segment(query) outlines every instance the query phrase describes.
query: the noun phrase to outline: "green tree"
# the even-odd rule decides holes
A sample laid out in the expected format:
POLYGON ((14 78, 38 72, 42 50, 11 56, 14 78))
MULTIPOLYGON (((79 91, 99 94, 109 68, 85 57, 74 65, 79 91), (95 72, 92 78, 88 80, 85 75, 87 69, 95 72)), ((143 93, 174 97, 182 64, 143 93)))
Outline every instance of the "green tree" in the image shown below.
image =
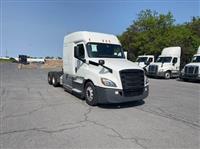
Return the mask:
POLYGON ((152 54, 156 56, 159 55, 164 47, 175 46, 180 46, 182 49, 182 55, 183 61, 187 61, 195 53, 197 48, 200 44, 200 19, 194 16, 191 22, 180 25, 174 25, 175 20, 171 12, 169 12, 166 14, 158 14, 157 12, 149 10, 142 10, 138 15, 137 19, 127 28, 125 32, 118 36, 121 42, 123 47, 128 51, 128 58, 133 61, 138 55, 147 54, 152 54))

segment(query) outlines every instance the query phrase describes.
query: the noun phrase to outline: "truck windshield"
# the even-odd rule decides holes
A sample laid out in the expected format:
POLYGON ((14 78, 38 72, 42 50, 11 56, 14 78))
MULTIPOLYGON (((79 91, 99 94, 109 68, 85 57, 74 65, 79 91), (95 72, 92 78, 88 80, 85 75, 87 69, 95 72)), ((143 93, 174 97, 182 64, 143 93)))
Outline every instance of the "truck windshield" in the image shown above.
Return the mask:
POLYGON ((158 57, 158 60, 157 58, 156 62, 169 63, 171 62, 172 57, 158 57))
POLYGON ((146 62, 148 58, 149 57, 140 57, 135 61, 140 62, 146 62))
POLYGON ((87 47, 88 56, 94 58, 125 58, 123 51, 120 45, 111 44, 103 43, 87 43, 86 47, 87 47))
POLYGON ((200 56, 194 56, 192 59, 192 61, 193 63, 198 62, 200 62, 200 56))

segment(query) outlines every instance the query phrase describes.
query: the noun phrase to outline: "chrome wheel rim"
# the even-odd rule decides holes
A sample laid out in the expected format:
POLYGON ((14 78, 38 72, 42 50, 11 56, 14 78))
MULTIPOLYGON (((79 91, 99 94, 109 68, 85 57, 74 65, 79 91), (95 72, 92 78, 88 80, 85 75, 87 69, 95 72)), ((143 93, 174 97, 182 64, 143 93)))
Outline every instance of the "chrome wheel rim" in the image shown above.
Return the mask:
POLYGON ((170 78, 170 74, 168 73, 166 73, 165 76, 168 80, 170 78))
POLYGON ((52 83, 55 84, 55 78, 53 76, 52 81, 52 83))
POLYGON ((91 86, 88 86, 86 89, 86 95, 88 100, 91 101, 93 100, 94 96, 94 92, 91 86))

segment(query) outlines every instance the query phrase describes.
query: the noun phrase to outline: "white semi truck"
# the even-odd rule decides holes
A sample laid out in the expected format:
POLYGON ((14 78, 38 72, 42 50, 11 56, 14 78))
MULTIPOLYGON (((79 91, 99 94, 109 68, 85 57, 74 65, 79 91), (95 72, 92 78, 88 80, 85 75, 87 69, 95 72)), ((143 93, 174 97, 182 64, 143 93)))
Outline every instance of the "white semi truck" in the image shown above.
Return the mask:
POLYGON ((148 66, 152 63, 154 62, 154 55, 139 55, 137 59, 136 58, 136 63, 146 71, 148 70, 148 66))
POLYGON ((179 76, 180 68, 180 63, 181 51, 181 47, 168 47, 163 49, 161 55, 157 58, 156 62, 153 63, 149 65, 147 73, 148 76, 157 77, 164 77, 166 79, 170 79, 172 77, 177 77, 179 76))
POLYGON ((191 80, 196 81, 200 81, 200 45, 197 51, 197 54, 194 55, 192 59, 191 63, 188 64, 184 66, 184 67, 181 71, 180 78, 184 80, 185 81, 191 80))
POLYGON ((54 71, 48 73, 48 82, 54 86, 62 85, 64 89, 72 93, 80 95, 80 97, 84 98, 89 105, 93 106, 99 103, 117 103, 133 101, 142 100, 148 96, 149 91, 148 80, 142 68, 128 60, 125 57, 120 43, 116 36, 108 34, 99 33, 93 32, 82 31, 78 32, 74 32, 64 37, 63 60, 63 71, 58 72, 54 71))

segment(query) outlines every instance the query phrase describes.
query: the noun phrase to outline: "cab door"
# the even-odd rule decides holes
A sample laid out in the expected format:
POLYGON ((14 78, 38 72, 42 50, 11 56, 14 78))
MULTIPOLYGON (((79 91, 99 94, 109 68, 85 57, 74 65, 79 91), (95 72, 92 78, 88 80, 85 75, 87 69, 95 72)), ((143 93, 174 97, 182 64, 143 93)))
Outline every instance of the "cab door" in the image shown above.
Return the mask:
POLYGON ((172 73, 176 75, 177 74, 179 73, 180 66, 180 62, 178 62, 178 58, 176 57, 174 57, 172 61, 172 73))
POLYGON ((83 86, 85 75, 87 73, 85 73, 87 65, 86 62, 85 56, 86 50, 84 44, 85 43, 79 42, 81 43, 77 43, 74 48, 75 65, 75 74, 73 78, 73 87, 75 91, 81 93, 83 90, 83 86))

